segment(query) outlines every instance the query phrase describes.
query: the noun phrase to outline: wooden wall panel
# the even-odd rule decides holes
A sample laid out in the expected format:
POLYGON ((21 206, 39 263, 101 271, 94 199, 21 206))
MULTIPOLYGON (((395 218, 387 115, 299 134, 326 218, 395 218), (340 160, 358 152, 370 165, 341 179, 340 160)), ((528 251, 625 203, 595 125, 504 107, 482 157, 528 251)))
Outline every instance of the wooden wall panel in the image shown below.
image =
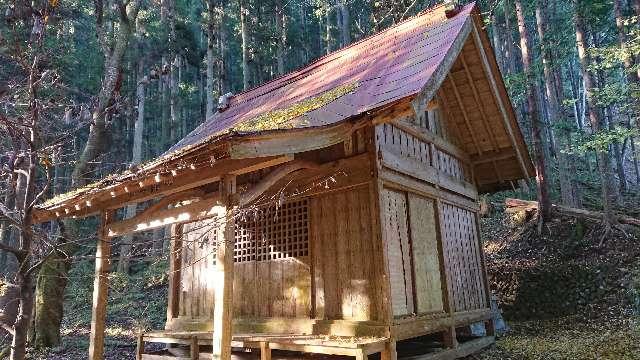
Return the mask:
POLYGON ((386 189, 382 190, 382 225, 383 237, 387 252, 387 265, 390 283, 392 312, 394 316, 408 315, 414 313, 413 288, 410 244, 408 230, 407 207, 406 194, 402 192, 386 189))
MULTIPOLYGON (((302 226, 307 223, 308 210, 301 209, 302 204, 307 207, 307 200, 293 204, 284 204, 276 210, 271 209, 255 214, 248 215, 253 222, 238 221, 234 253, 234 316, 242 318, 259 318, 264 317, 307 318, 311 317, 311 280, 310 257, 308 253, 308 230, 302 226)), ((180 318, 198 320, 212 319, 215 294, 213 288, 216 275, 214 271, 215 249, 218 227, 217 220, 213 219, 184 225, 182 245, 182 267, 180 273, 180 287, 178 307, 180 318)))
POLYGON ((442 287, 440 277, 440 263, 438 251, 438 230, 436 220, 434 201, 414 194, 409 193, 408 197, 409 201, 409 219, 413 250, 413 256, 416 299, 416 308, 418 314, 444 311, 443 306, 442 287))
POLYGON ((361 186, 356 188, 328 193, 311 199, 311 224, 314 283, 314 301, 315 317, 324 319, 367 320, 382 320, 383 316, 379 295, 375 288, 377 283, 376 258, 374 250, 374 238, 372 231, 369 186, 361 186))
POLYGON ((447 266, 446 270, 448 282, 453 296, 453 307, 456 312, 467 311, 487 308, 482 266, 481 260, 482 256, 479 246, 476 218, 474 212, 443 202, 441 211, 443 219, 442 234, 444 254, 447 258, 447 266))

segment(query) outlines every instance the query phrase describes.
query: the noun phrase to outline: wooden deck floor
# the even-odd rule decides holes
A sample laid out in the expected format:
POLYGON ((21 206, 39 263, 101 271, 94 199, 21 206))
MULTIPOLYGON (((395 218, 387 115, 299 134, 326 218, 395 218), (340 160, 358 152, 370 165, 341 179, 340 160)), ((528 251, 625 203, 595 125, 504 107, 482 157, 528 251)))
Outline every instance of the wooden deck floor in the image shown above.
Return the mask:
MULTIPOLYGON (((231 360, 253 360, 257 359, 268 360, 346 360, 354 357, 358 360, 365 360, 371 355, 376 354, 372 358, 380 358, 377 354, 384 350, 388 338, 364 337, 350 337, 300 334, 275 335, 269 334, 237 334, 233 336, 232 345, 234 349, 231 360)), ((211 348, 212 332, 172 332, 163 331, 143 334, 138 341, 138 360, 196 360, 212 359, 211 348), (144 353, 144 343, 161 343, 172 344, 177 347, 169 348, 159 352, 144 353)), ((398 344, 398 355, 400 359, 409 360, 450 360, 470 355, 494 343, 494 337, 487 336, 463 342, 456 349, 444 349, 416 343, 402 345, 398 344)))

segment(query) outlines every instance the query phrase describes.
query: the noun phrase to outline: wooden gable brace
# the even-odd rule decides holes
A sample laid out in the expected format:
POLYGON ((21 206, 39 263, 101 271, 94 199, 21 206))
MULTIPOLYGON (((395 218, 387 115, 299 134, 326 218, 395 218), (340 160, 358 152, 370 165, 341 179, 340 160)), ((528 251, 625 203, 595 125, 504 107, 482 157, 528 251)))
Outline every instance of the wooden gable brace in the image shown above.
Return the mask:
MULTIPOLYGON (((148 230, 168 225, 179 224, 203 220, 214 217, 220 213, 220 207, 225 205, 218 192, 205 195, 194 192, 184 194, 184 198, 171 197, 167 200, 163 199, 158 203, 166 206, 181 201, 189 200, 195 197, 201 197, 199 200, 186 205, 167 209, 154 205, 134 217, 110 224, 107 229, 107 234, 111 237, 119 236, 129 233, 148 230)), ((240 208, 250 204, 260 197, 263 193, 285 177, 296 171, 303 169, 314 169, 318 167, 315 163, 297 160, 279 167, 266 176, 258 183, 243 193, 239 194, 238 203, 240 208)))

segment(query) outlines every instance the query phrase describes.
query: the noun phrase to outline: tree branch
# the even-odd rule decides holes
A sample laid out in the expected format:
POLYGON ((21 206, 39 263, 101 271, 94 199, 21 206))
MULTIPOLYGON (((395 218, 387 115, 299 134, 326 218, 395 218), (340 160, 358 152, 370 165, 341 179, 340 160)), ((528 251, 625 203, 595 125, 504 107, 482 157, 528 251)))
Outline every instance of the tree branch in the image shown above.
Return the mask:
POLYGON ((23 259, 26 256, 27 252, 11 246, 0 243, 0 250, 3 250, 11 253, 19 260, 23 259))

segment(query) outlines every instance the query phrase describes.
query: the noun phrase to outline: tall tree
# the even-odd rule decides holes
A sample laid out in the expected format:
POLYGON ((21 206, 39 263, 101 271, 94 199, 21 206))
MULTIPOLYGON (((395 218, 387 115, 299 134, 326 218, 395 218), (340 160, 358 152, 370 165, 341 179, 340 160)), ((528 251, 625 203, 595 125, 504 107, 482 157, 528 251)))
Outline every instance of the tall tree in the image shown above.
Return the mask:
POLYGON ((284 5, 282 0, 276 0, 275 5, 275 17, 277 40, 276 59, 277 57, 277 71, 278 75, 283 75, 285 72, 285 50, 287 38, 286 37, 287 32, 286 27, 286 19, 284 5))
POLYGON ((551 213, 551 202, 549 194, 549 188, 545 165, 544 144, 542 139, 541 122, 538 110, 539 108, 535 87, 536 81, 534 72, 532 68, 532 57, 530 52, 529 35, 525 20, 524 10, 522 6, 521 0, 516 0, 515 3, 519 31, 523 65, 527 81, 526 90, 527 96, 527 114, 531 124, 535 163, 538 201, 540 205, 539 210, 539 221, 538 226, 539 232, 542 231, 543 225, 550 219, 551 213))
MULTIPOLYGON (((554 63, 552 53, 552 48, 547 36, 548 26, 549 28, 546 9, 549 3, 545 0, 538 0, 536 3, 536 21, 539 40, 541 48, 545 91, 547 102, 547 110, 552 124, 558 124, 562 118, 561 102, 564 100, 561 89, 556 85, 555 72, 560 66, 554 63)), ((558 173, 560 181, 561 196, 563 204, 570 206, 575 206, 579 203, 575 198, 576 192, 574 188, 576 185, 570 170, 567 147, 557 152, 558 166, 558 173)), ((564 138, 568 148, 570 142, 570 138, 564 138)))
MULTIPOLYGON (((138 14, 141 0, 136 0, 128 2, 116 1, 106 4, 101 0, 94 0, 94 6, 97 38, 104 58, 104 65, 100 91, 97 96, 96 104, 92 112, 88 138, 81 155, 73 168, 71 183, 73 187, 81 187, 86 184, 95 165, 94 160, 104 152, 107 137, 107 118, 113 111, 122 82, 122 69, 123 61, 138 14), (104 21, 112 13, 117 22, 117 26, 108 26, 104 21)), ((36 319, 35 334, 38 345, 46 347, 55 346, 60 342, 60 325, 63 313, 63 299, 60 295, 67 286, 68 272, 72 265, 70 257, 77 249, 77 244, 67 239, 63 249, 54 251, 45 260, 38 275, 36 319)), ((70 236, 76 237, 78 224, 72 220, 67 220, 64 225, 70 236)))
MULTIPOLYGON (((617 36, 618 42, 622 56, 622 61, 625 73, 628 89, 630 96, 626 97, 630 100, 631 114, 635 116, 636 125, 640 130, 640 122, 637 115, 640 110, 640 102, 636 95, 631 94, 634 92, 640 91, 640 80, 638 73, 634 67, 634 60, 630 52, 628 45, 628 41, 627 30, 625 24, 625 20, 623 12, 622 0, 614 0, 614 13, 617 31, 617 36)), ((640 0, 633 0, 634 6, 638 5, 638 16, 640 16, 640 0)))
MULTIPOLYGON (((139 19, 137 19, 136 26, 137 58, 136 101, 137 114, 133 134, 133 143, 131 159, 131 166, 135 166, 142 161, 142 152, 143 138, 145 122, 144 123, 145 114, 146 86, 149 80, 145 73, 145 62, 144 27, 139 19)), ((132 251, 132 246, 133 234, 126 234, 122 239, 117 271, 124 273, 129 273, 130 258, 132 251)), ((137 211, 137 204, 131 204, 126 207, 125 218, 131 218, 135 216, 137 211)))
MULTIPOLYGON (((574 6, 573 19, 579 60, 581 67, 587 102, 589 120, 593 134, 599 133, 603 129, 603 125, 602 117, 595 101, 594 92, 596 85, 595 80, 590 70, 591 62, 591 58, 588 50, 583 3, 581 0, 572 0, 574 6)), ((603 236, 603 241, 609 233, 614 220, 613 214, 614 192, 611 185, 611 177, 609 162, 609 157, 605 149, 599 147, 596 151, 597 162, 602 189, 602 200, 604 212, 605 236, 603 236)))
POLYGON ((217 4, 218 0, 206 0, 206 8, 207 14, 206 25, 207 41, 206 64, 206 118, 208 119, 212 117, 214 112, 214 80, 218 74, 215 70, 215 50, 218 44, 218 40, 216 36, 216 33, 218 14, 216 14, 217 4))
POLYGON ((341 47, 344 47, 350 44, 351 40, 350 27, 351 24, 349 8, 348 8, 346 0, 338 0, 336 5, 337 9, 337 17, 339 18, 341 47))
POLYGON ((250 75, 251 77, 249 66, 250 57, 249 40, 249 30, 247 22, 248 12, 247 0, 239 0, 240 18, 241 43, 242 55, 242 63, 243 85, 243 90, 248 90, 250 86, 250 75))

